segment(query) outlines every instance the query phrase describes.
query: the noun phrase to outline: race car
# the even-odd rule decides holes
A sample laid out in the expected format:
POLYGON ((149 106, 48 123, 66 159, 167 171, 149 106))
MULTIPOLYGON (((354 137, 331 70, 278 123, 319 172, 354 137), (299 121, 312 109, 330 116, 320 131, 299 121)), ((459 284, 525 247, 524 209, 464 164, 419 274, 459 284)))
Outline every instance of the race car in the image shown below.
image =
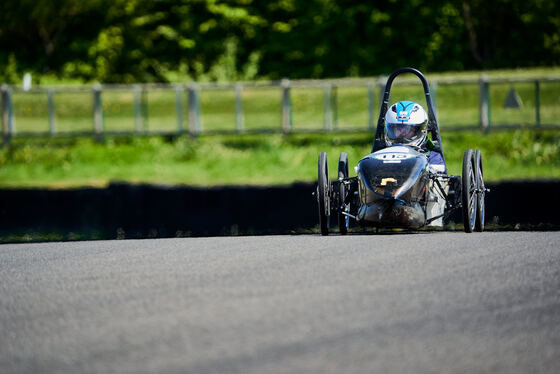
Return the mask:
POLYGON ((350 178, 348 156, 344 151, 339 157, 337 179, 330 182, 326 152, 320 152, 318 163, 318 181, 315 195, 317 200, 320 231, 322 235, 329 235, 331 216, 336 215, 340 234, 346 234, 351 223, 364 227, 417 229, 426 226, 443 226, 443 219, 461 207, 465 232, 483 231, 485 222, 485 198, 488 191, 484 183, 481 151, 468 149, 463 154, 462 176, 448 175, 437 121, 427 80, 419 70, 409 67, 396 70, 389 76, 385 88, 371 153, 362 158, 354 169, 357 175, 350 178), (409 101, 401 101, 389 107, 390 90, 394 79, 402 73, 412 73, 419 78, 423 86, 426 101, 427 113, 420 104, 409 101))

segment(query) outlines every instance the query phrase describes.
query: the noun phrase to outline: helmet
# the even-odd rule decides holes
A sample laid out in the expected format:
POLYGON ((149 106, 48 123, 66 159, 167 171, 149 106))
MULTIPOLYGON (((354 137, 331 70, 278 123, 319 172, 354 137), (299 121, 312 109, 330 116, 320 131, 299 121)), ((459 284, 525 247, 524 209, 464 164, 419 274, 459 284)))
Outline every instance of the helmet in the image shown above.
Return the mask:
POLYGON ((400 101, 390 107, 385 114, 385 140, 387 145, 399 144, 416 146, 420 147, 426 140, 427 136, 427 128, 428 118, 426 112, 419 104, 409 101, 400 101))

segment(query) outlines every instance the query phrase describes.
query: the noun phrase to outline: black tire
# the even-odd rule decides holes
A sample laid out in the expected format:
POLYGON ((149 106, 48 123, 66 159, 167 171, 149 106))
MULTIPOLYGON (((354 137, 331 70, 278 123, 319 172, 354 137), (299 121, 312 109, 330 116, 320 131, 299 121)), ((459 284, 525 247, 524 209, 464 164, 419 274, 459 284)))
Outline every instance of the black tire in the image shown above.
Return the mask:
MULTIPOLYGON (((338 176, 339 180, 342 178, 347 178, 349 174, 348 169, 348 158, 347 153, 343 152, 340 155, 338 165, 338 176)), ((341 235, 347 235, 349 220, 348 216, 343 214, 340 211, 338 214, 338 222, 339 230, 341 235)), ((339 185, 339 197, 338 206, 340 207, 344 206, 344 211, 347 212, 349 211, 349 204, 345 204, 345 199, 347 191, 347 187, 341 182, 339 185)))
POLYGON ((483 177, 483 168, 482 163, 481 154, 480 150, 474 150, 475 169, 475 173, 477 182, 477 208, 475 224, 475 229, 477 232, 481 232, 484 230, 485 220, 485 192, 486 190, 483 177))
POLYGON ((474 153, 472 149, 467 149, 464 154, 462 173, 462 206, 464 227, 465 233, 471 233, 475 227, 477 212, 477 194, 476 192, 477 186, 475 164, 474 153))
POLYGON ((319 219, 320 224, 321 234, 325 236, 329 234, 330 214, 330 185, 328 177, 328 169, 327 156, 325 152, 321 152, 319 155, 318 168, 318 178, 317 195, 319 219))

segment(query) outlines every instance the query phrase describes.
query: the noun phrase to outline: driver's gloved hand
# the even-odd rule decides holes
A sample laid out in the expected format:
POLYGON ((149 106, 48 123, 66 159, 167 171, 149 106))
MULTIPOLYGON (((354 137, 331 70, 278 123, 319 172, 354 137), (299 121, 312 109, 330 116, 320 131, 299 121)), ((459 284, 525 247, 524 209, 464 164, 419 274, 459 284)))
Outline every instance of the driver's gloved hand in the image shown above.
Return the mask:
POLYGON ((428 139, 426 144, 426 148, 430 151, 440 152, 441 154, 441 148, 438 142, 437 141, 433 141, 430 139, 428 139))

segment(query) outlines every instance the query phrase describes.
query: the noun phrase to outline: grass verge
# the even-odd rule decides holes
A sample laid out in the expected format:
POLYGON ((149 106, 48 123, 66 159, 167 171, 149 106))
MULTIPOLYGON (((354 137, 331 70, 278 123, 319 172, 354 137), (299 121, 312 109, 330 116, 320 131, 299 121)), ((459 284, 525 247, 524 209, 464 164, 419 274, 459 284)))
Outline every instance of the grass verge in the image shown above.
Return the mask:
MULTIPOLYGON (((113 181, 175 185, 209 186, 218 185, 284 185, 299 181, 307 182, 316 180, 318 152, 324 151, 328 153, 331 176, 335 174, 338 155, 343 151, 348 153, 351 165, 356 165, 360 158, 370 152, 373 133, 358 133, 346 134, 328 133, 324 134, 288 134, 203 136, 193 139, 186 137, 110 137, 99 143, 89 138, 14 139, 11 144, 0 149, 0 187, 39 187, 62 188, 85 186, 104 186, 113 181)), ((482 151, 486 180, 493 181, 520 179, 560 178, 560 131, 525 129, 512 131, 497 131, 484 135, 475 131, 443 133, 444 149, 450 174, 461 174, 462 153, 467 148, 476 148, 482 151)))

